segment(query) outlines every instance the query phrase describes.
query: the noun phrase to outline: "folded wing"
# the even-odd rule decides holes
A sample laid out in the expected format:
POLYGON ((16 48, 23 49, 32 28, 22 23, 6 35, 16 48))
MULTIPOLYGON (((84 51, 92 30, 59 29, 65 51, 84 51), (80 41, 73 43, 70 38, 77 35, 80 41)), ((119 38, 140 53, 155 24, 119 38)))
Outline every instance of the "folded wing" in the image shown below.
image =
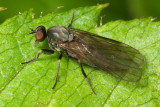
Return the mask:
POLYGON ((141 71, 140 69, 144 62, 144 58, 142 54, 137 50, 130 46, 120 42, 107 38, 102 37, 91 33, 79 30, 74 29, 70 29, 70 32, 73 33, 76 39, 77 44, 78 43, 86 49, 85 55, 82 53, 81 53, 84 59, 87 60, 88 63, 87 64, 94 66, 112 75, 113 76, 123 80, 130 81, 138 81, 141 77, 141 71))

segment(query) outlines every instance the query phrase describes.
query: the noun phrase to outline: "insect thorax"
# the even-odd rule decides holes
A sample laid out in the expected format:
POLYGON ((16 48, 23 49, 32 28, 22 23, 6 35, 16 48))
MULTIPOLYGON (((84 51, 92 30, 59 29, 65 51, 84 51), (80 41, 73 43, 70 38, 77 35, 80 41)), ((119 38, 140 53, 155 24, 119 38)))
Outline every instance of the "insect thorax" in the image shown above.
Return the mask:
POLYGON ((47 36, 49 47, 52 49, 56 49, 57 51, 61 51, 60 50, 57 44, 59 43, 68 42, 72 41, 74 36, 73 36, 72 32, 71 34, 70 32, 66 27, 60 26, 54 26, 50 28, 49 28, 47 32, 47 36))

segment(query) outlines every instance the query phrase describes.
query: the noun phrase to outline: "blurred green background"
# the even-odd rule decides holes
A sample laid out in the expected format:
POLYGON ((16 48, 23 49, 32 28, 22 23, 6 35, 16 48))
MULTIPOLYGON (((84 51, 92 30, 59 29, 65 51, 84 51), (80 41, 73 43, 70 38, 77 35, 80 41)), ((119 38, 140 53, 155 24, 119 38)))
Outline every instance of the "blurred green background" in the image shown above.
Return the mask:
POLYGON ((79 7, 95 5, 97 4, 110 3, 110 5, 109 7, 104 9, 101 15, 103 16, 103 23, 110 21, 119 20, 117 19, 130 20, 136 18, 140 18, 152 16, 152 17, 156 17, 158 20, 160 16, 160 0, 0 0, 0 7, 5 7, 8 9, 0 12, 0 23, 2 23, 8 18, 12 17, 20 12, 22 12, 31 8, 34 8, 34 12, 36 17, 39 17, 41 12, 43 12, 42 16, 43 15, 44 15, 55 10, 56 7, 61 6, 65 6, 57 11, 59 12, 62 12, 70 9, 79 7))

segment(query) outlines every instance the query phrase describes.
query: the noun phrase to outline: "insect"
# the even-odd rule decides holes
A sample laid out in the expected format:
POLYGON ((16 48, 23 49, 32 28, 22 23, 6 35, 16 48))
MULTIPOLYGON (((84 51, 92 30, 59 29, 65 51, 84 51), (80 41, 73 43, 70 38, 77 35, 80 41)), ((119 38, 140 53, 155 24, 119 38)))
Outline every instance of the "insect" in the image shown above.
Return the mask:
POLYGON ((102 37, 88 32, 77 29, 69 28, 72 23, 74 15, 74 13, 72 13, 72 17, 68 27, 60 26, 54 26, 48 29, 47 32, 44 26, 38 26, 35 30, 31 29, 31 34, 35 33, 35 36, 36 40, 34 46, 38 45, 38 43, 43 41, 47 37, 49 48, 50 46, 50 50, 46 49, 43 49, 39 50, 35 58, 29 61, 21 63, 23 64, 31 62, 37 60, 39 56, 41 53, 48 54, 53 54, 56 50, 60 53, 58 66, 57 70, 55 83, 53 87, 53 89, 56 85, 58 80, 58 75, 60 66, 60 62, 63 55, 65 55, 69 57, 70 58, 77 60, 80 64, 81 71, 94 94, 96 94, 91 85, 83 68, 83 64, 85 64, 89 65, 93 67, 96 67, 112 75, 113 76, 122 80, 133 82, 138 81, 141 77, 141 72, 140 68, 144 63, 144 58, 142 54, 139 51, 132 47, 126 44, 107 38, 102 37))

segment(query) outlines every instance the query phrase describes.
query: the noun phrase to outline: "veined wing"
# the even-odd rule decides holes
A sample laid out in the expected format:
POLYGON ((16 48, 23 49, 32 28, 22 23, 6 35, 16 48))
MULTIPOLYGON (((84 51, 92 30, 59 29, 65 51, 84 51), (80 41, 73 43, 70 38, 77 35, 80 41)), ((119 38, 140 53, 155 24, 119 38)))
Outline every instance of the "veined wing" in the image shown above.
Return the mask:
POLYGON ((75 38, 75 41, 86 49, 85 54, 81 53, 83 57, 83 59, 87 60, 87 63, 82 60, 82 62, 83 62, 92 66, 94 66, 114 76, 123 80, 130 81, 138 81, 141 77, 141 71, 140 69, 144 62, 144 58, 142 54, 137 50, 132 47, 121 42, 116 41, 111 39, 102 37, 91 33, 75 29, 73 29, 69 28, 70 32, 74 34, 75 38))

